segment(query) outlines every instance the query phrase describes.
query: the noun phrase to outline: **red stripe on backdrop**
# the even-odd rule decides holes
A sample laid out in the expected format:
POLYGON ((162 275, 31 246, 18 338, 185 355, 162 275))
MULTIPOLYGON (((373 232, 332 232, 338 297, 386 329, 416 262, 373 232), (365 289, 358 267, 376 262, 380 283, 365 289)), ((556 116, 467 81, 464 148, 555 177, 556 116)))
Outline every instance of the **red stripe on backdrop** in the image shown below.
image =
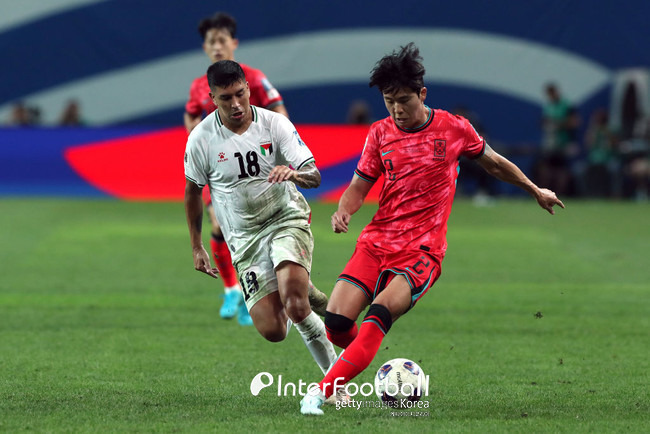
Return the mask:
POLYGON ((359 157, 363 148, 369 128, 369 126, 348 126, 326 125, 298 125, 297 128, 301 137, 313 153, 318 167, 324 169, 355 157, 359 157))
POLYGON ((120 199, 133 200, 179 200, 183 198, 185 184, 183 164, 183 156, 187 135, 184 128, 172 128, 118 139, 92 143, 67 149, 64 153, 64 157, 70 166, 87 182, 96 188, 120 199))
MULTIPOLYGON (((64 158, 73 170, 87 182, 99 190, 118 198, 128 200, 182 200, 185 181, 183 169, 183 157, 187 135, 183 127, 178 127, 129 137, 75 146, 65 150, 64 158)), ((299 125, 297 128, 304 142, 308 145, 315 157, 318 167, 323 169, 360 156, 369 126, 305 125, 299 125)), ((328 200, 337 200, 342 190, 338 189, 331 192, 323 192, 328 200)))

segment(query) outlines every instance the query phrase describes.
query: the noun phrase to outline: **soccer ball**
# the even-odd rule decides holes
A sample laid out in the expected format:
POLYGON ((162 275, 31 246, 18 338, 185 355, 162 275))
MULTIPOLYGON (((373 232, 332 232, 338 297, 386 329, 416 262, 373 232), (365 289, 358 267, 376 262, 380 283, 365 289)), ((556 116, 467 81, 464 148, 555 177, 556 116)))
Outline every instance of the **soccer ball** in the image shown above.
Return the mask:
POLYGON ((402 358, 397 358, 388 361, 379 368, 375 377, 375 391, 378 397, 384 402, 405 401, 419 401, 424 390, 428 388, 425 375, 421 368, 414 362, 410 360, 402 358))

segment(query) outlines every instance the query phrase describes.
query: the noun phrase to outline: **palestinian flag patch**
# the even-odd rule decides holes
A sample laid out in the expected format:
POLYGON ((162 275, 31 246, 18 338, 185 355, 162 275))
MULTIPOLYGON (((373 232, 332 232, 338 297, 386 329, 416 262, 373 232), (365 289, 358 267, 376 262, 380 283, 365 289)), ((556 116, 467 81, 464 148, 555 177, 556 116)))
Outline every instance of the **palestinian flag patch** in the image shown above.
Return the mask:
POLYGON ((272 143, 263 143, 265 144, 260 144, 260 149, 261 153, 263 156, 270 155, 273 153, 272 143))

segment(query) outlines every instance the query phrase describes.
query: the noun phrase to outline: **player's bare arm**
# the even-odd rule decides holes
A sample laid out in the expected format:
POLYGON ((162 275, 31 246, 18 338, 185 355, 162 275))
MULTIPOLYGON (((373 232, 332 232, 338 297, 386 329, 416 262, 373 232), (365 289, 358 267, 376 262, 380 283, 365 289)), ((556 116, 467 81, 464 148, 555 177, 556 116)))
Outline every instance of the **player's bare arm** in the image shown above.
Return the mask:
POLYGON ((565 209, 564 204, 557 197, 553 191, 536 186, 517 166, 493 150, 490 146, 486 144, 484 155, 477 159, 478 164, 482 166, 489 174, 503 181, 517 186, 528 192, 532 196, 536 199, 540 206, 551 214, 555 214, 553 206, 557 205, 565 209))
POLYGON ((373 184, 362 179, 355 175, 340 199, 337 211, 332 215, 331 220, 332 229, 336 233, 347 233, 350 220, 352 215, 360 209, 365 199, 373 184))
POLYGON ((268 181, 271 183, 279 183, 287 181, 292 181, 299 187, 308 189, 313 188, 317 188, 321 182, 321 176, 315 164, 316 163, 309 163, 299 169, 295 170, 283 165, 277 166, 273 168, 268 177, 268 181))
POLYGON ((202 119, 201 115, 192 115, 189 113, 185 112, 184 115, 184 124, 188 134, 200 123, 202 119))
POLYGON ((218 271, 216 267, 212 267, 209 256, 203 245, 201 235, 203 210, 202 189, 192 181, 186 179, 184 202, 187 222, 189 230, 195 269, 218 279, 218 271))

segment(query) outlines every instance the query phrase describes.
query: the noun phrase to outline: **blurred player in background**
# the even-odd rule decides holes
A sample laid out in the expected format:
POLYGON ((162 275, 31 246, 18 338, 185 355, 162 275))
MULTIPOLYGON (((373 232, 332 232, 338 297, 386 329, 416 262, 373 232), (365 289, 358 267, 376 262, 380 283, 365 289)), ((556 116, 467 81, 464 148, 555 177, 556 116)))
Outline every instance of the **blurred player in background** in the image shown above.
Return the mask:
POLYGON ((284 341, 292 321, 314 358, 324 374, 336 357, 332 343, 328 340, 323 321, 310 307, 308 286, 312 260, 313 238, 310 228, 311 212, 308 204, 296 187, 315 188, 320 185, 321 177, 311 152, 287 117, 251 105, 249 86, 242 68, 235 61, 223 60, 210 65, 207 75, 211 91, 209 96, 219 108, 207 117, 189 134, 184 163, 186 179, 185 205, 195 269, 217 278, 217 269, 211 267, 210 258, 202 244, 203 188, 208 184, 212 200, 212 208, 222 226, 223 236, 230 247, 235 265, 241 277, 244 300, 256 328, 263 337, 272 342, 284 341))
MULTIPOLYGON (((202 19, 197 27, 203 41, 202 48, 212 63, 222 60, 235 60, 234 53, 240 43, 236 37, 237 31, 237 23, 233 17, 225 13, 218 13, 213 16, 202 19)), ((249 84, 251 96, 251 104, 280 113, 289 117, 280 94, 272 85, 262 71, 240 63, 249 84)), ((209 95, 210 91, 206 76, 204 75, 195 79, 191 85, 189 99, 185 106, 184 122, 188 133, 201 121, 204 115, 213 112, 216 108, 209 95)))
MULTIPOLYGON (((239 323, 243 325, 251 325, 252 321, 243 301, 240 285, 237 279, 237 275, 231 261, 231 255, 211 205, 209 197, 206 193, 206 203, 212 228, 211 235, 211 249, 218 269, 224 284, 225 297, 220 312, 222 318, 229 319, 237 315, 239 323)), ((234 53, 240 43, 236 37, 237 23, 233 17, 225 13, 218 13, 200 21, 198 29, 203 41, 203 49, 213 63, 222 60, 234 60, 234 53)), ((245 74, 250 90, 250 104, 288 116, 282 97, 261 71, 240 63, 245 74)), ((184 115, 184 124, 189 134, 206 115, 211 113, 217 108, 209 95, 210 90, 206 74, 192 81, 184 115)), ((314 308, 320 315, 324 315, 327 300, 326 295, 319 291, 310 283, 310 299, 314 308)))
POLYGON ((390 116, 372 125, 352 181, 340 199, 338 208, 330 220, 335 233, 347 232, 351 216, 359 210, 373 184, 383 175, 385 184, 381 192, 378 212, 359 236, 355 251, 336 283, 328 305, 325 320, 329 340, 346 349, 316 388, 312 388, 300 403, 302 414, 321 415, 323 401, 335 392, 334 384, 343 385, 363 371, 373 360, 385 335, 398 318, 410 310, 440 276, 442 262, 446 249, 446 230, 456 185, 458 162, 460 155, 473 159, 489 173, 499 179, 521 187, 535 198, 541 207, 554 214, 553 205, 564 206, 552 191, 538 188, 514 164, 492 150, 466 119, 438 109, 432 109, 424 104, 427 93, 423 79, 425 70, 417 47, 412 43, 379 60, 371 74, 370 85, 379 88, 390 116), (370 306, 359 328, 355 321, 366 306, 370 306))

